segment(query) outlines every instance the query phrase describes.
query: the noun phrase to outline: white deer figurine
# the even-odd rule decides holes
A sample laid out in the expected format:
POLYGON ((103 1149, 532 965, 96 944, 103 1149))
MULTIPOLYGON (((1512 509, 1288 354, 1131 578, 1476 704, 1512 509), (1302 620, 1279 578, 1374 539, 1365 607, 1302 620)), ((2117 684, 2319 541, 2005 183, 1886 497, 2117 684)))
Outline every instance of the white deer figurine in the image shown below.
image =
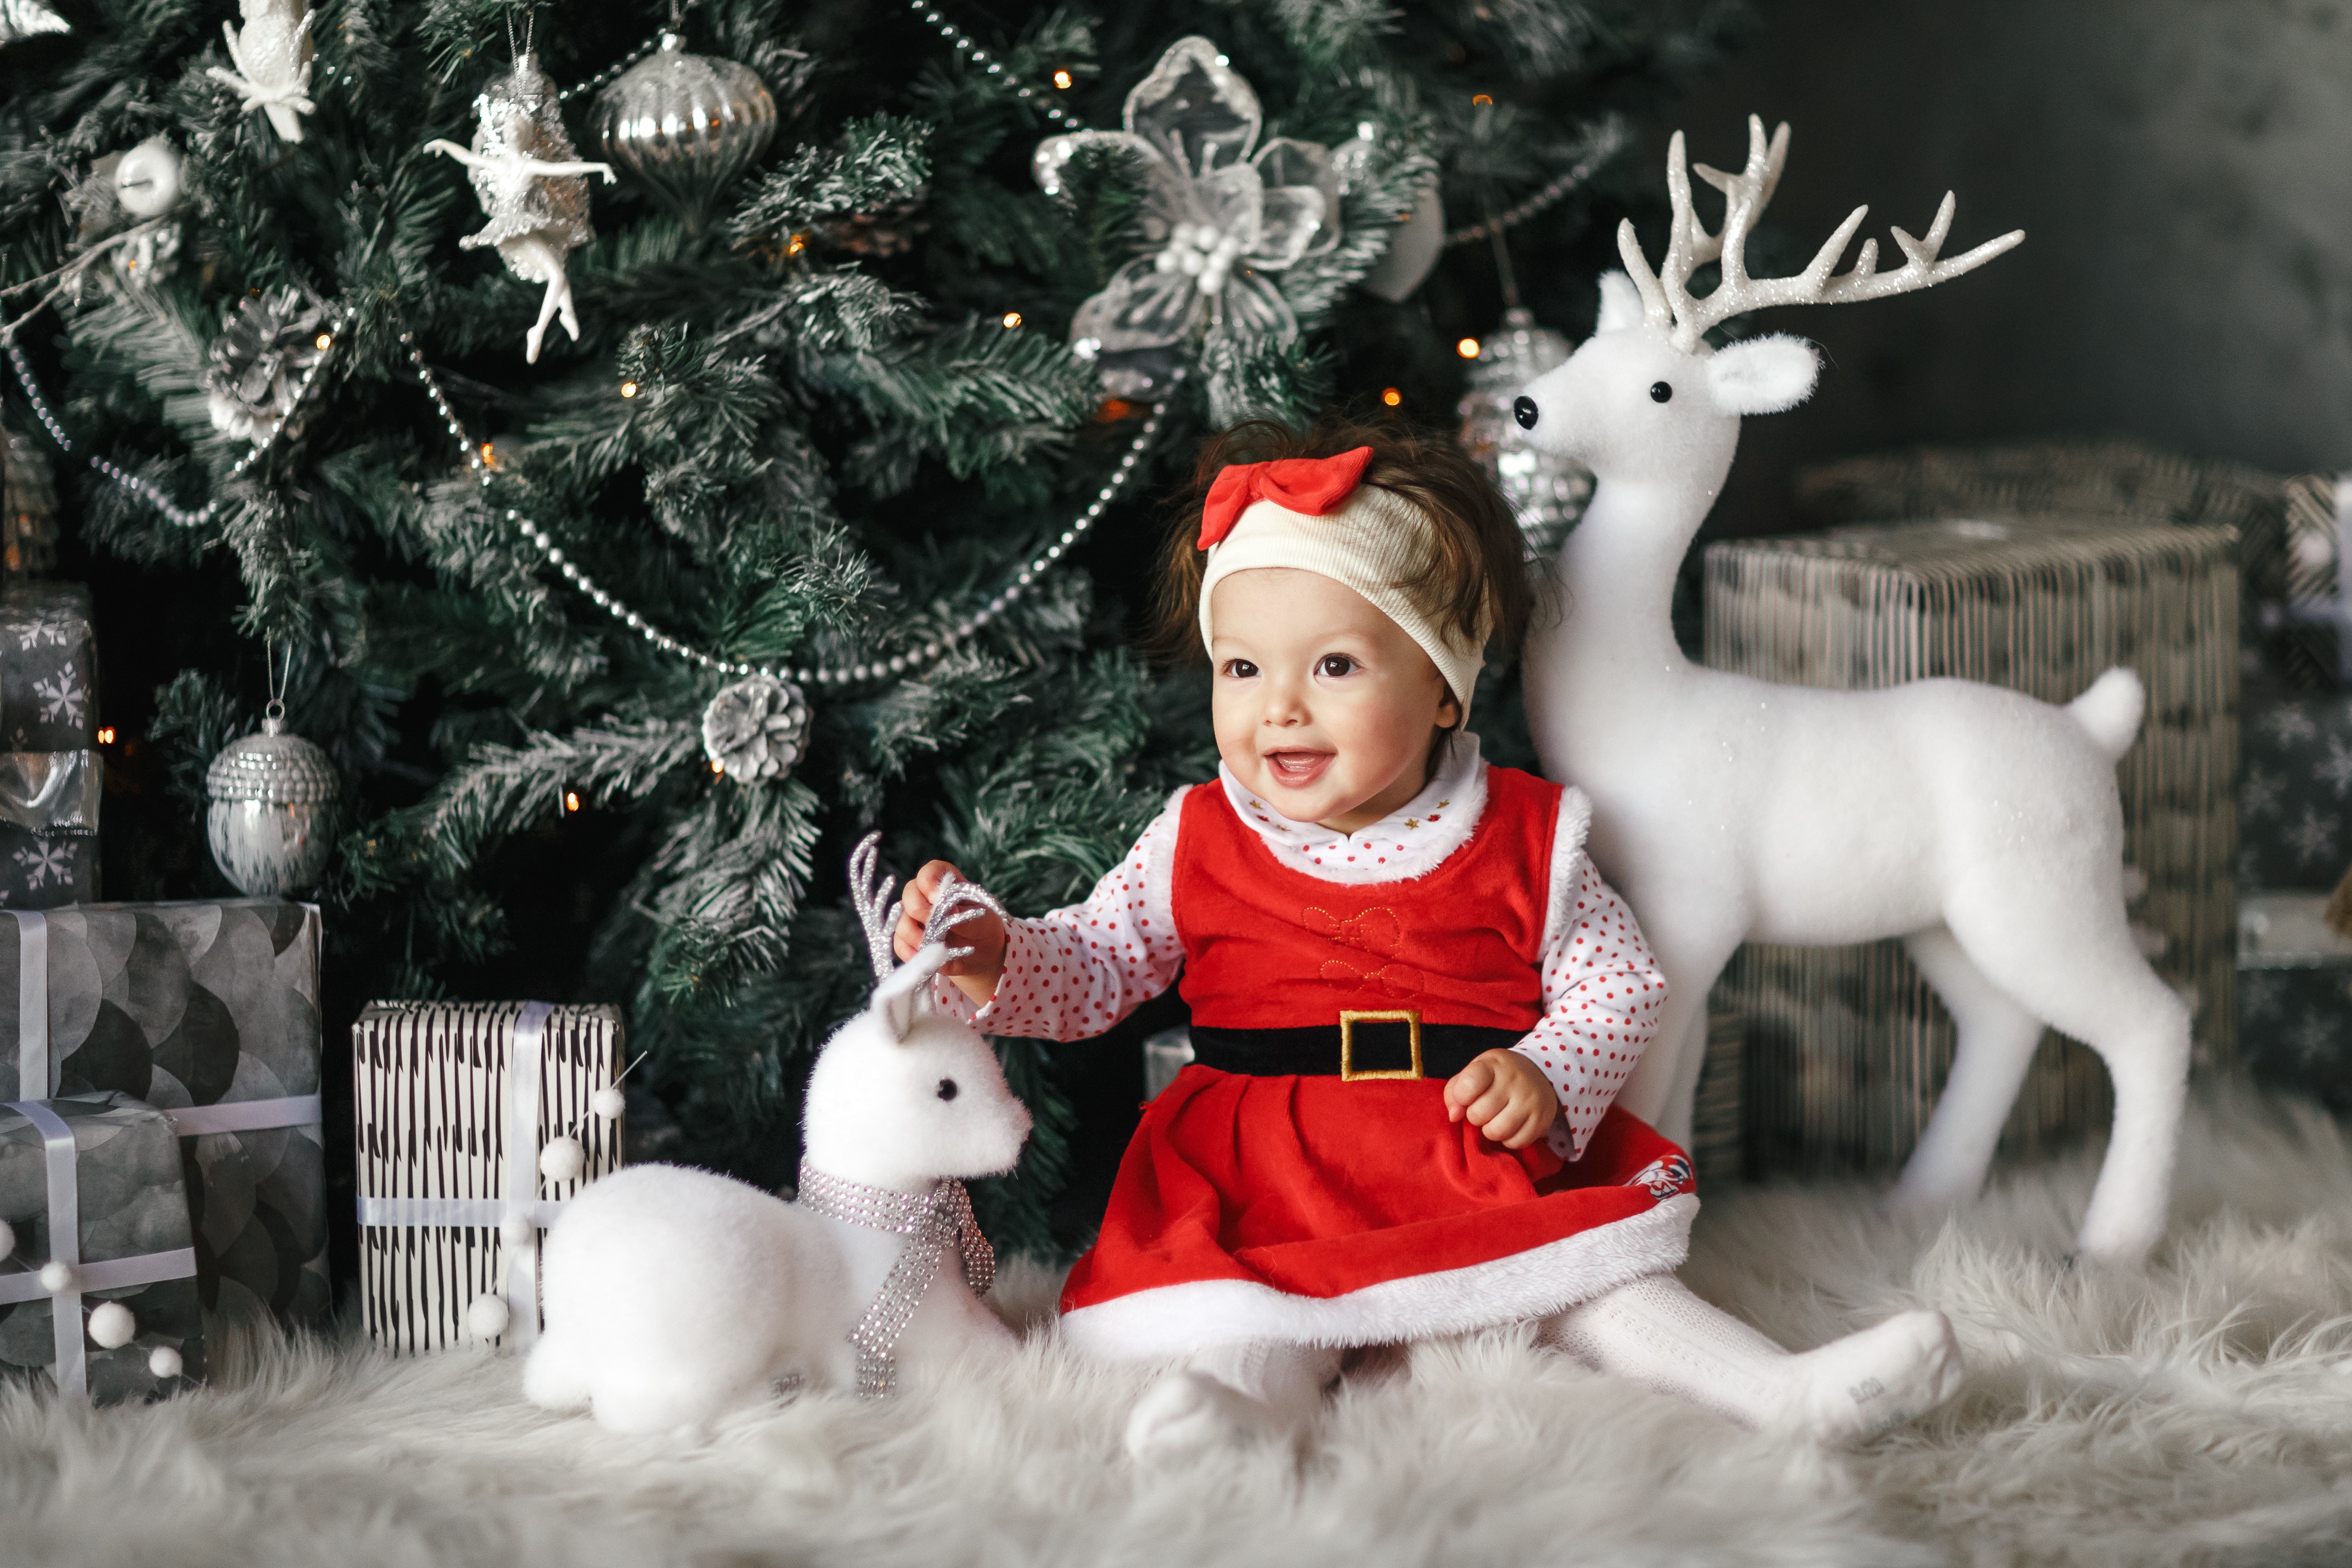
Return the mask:
POLYGON ((1710 235, 1695 216, 1682 134, 1673 137, 1667 168, 1674 222, 1662 270, 1653 275, 1629 221, 1618 236, 1627 273, 1606 277, 1595 336, 1525 390, 1514 411, 1534 445, 1582 461, 1598 478, 1592 502, 1557 558, 1559 613, 1527 642, 1528 710, 1546 773, 1584 789, 1595 804, 1591 853, 1631 903, 1672 987, 1660 1031, 1621 1096, 1627 1108, 1677 1139, 1688 1135, 1710 986, 1740 942, 1839 945, 1898 936, 1958 1024, 1958 1051, 1944 1095, 1894 1194, 1899 1208, 1942 1208, 1974 1197, 2045 1023, 2089 1044, 2106 1064, 2116 1090, 2112 1140, 2078 1235, 2084 1254, 2124 1259, 2143 1256, 2162 1233, 2189 1053, 2189 1011, 2142 959, 2125 914, 2122 816, 2113 766, 2137 733, 2144 693, 2129 670, 2111 670, 2063 709, 1988 685, 1939 679, 1864 692, 1781 686, 1696 666, 1678 650, 1668 614, 1678 567, 1729 471, 1743 416, 1787 410, 1811 395, 1820 366, 1811 344, 1778 334, 1710 349, 1701 334, 1728 317, 1767 306, 1843 303, 1923 289, 1974 268, 2022 240, 2021 230, 1939 261, 1956 205, 1948 193, 1924 240, 1894 229, 1906 263, 1882 274, 1870 240, 1849 272, 1834 271, 1868 210, 1857 207, 1799 275, 1757 280, 1746 273, 1744 246, 1780 179, 1789 139, 1751 116, 1749 158, 1739 174, 1696 169, 1727 201, 1721 231, 1710 235), (1687 289, 1694 268, 1719 260, 1720 283, 1702 298, 1687 289))
POLYGON ((725 1412, 765 1399, 781 1382, 878 1395, 891 1390, 898 1365, 935 1363, 975 1351, 1010 1351, 1013 1337, 984 1302, 994 1264, 960 1179, 1011 1170, 1032 1126, 1029 1112, 1009 1090, 990 1044, 973 1029, 929 1007, 929 983, 943 963, 967 951, 944 944, 954 925, 998 904, 983 891, 950 879, 937 893, 921 949, 893 971, 891 882, 874 879, 875 835, 852 857, 852 889, 880 982, 867 1009, 844 1024, 823 1048, 807 1086, 800 1189, 793 1204, 713 1172, 657 1164, 625 1169, 590 1185, 568 1205, 545 1246, 542 1293, 545 1328, 525 1368, 525 1396, 553 1410, 590 1409, 600 1425, 620 1432, 702 1431, 725 1412))

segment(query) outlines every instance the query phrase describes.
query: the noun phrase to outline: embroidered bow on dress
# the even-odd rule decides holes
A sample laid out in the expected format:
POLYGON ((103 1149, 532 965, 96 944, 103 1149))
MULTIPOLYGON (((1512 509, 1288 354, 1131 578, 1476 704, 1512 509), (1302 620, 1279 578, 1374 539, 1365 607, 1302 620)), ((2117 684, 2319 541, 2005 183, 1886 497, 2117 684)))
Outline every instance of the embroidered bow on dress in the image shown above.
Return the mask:
POLYGON ((1286 459, 1225 466, 1213 483, 1203 507, 1202 523, 1197 547, 1204 551, 1221 542, 1229 534, 1247 508, 1261 499, 1306 516, 1326 516, 1338 510, 1355 490, 1373 453, 1368 446, 1327 458, 1286 459))

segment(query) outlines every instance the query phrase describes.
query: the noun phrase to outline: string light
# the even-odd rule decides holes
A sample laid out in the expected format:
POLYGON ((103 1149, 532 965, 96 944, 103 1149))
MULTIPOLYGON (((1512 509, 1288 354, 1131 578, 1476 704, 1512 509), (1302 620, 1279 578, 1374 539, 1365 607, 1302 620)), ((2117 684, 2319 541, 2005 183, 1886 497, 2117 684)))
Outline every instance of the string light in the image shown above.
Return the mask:
POLYGON ((1053 74, 1053 82, 1056 89, 1066 90, 1073 87, 1074 79, 1072 73, 1065 68, 1057 68, 1053 74))
POLYGON ((1008 330, 1017 328, 1022 324, 1023 317, 1018 310, 1005 312, 1002 318, 1002 325, 1008 330))
POLYGON ((566 790, 563 798, 563 807, 566 814, 577 814, 581 809, 581 798, 575 791, 566 790))
POLYGON ((1494 101, 1493 98, 1489 95, 1483 92, 1474 95, 1472 101, 1474 106, 1486 107, 1491 107, 1494 101))
POLYGON ((711 763, 711 770, 715 775, 724 774, 724 764, 722 760, 713 759, 711 763))
POLYGON ((1467 360, 1477 359, 1481 347, 1477 338, 1465 336, 1458 341, 1455 346, 1458 356, 1467 360))
POLYGON ((1390 387, 1383 390, 1381 395, 1381 402, 1391 408, 1400 405, 1402 400, 1399 388, 1390 387))
POLYGON ((116 738, 116 731, 112 726, 100 728, 97 733, 97 739, 100 744, 104 745, 112 744, 116 738))
POLYGON ((625 400, 635 398, 638 394, 639 388, 638 384, 634 381, 625 381, 619 386, 619 395, 625 400))
POLYGON ((331 333, 321 331, 314 341, 314 347, 322 353, 331 347, 333 340, 331 333))
POLYGON ((807 237, 803 234, 794 234, 790 238, 786 247, 786 256, 798 256, 807 248, 807 237))

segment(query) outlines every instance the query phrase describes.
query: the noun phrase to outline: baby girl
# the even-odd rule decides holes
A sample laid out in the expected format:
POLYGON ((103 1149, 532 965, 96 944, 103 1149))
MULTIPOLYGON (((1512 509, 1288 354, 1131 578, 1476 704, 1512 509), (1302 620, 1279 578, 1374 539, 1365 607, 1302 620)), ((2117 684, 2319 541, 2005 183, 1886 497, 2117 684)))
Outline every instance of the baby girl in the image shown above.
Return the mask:
MULTIPOLYGON (((1612 1102, 1652 1034, 1665 989, 1633 919, 1584 853, 1590 805, 1578 791, 1483 762, 1466 715, 1488 640, 1516 646, 1531 609, 1518 529, 1482 471, 1452 444, 1329 423, 1304 437, 1259 423, 1212 443, 1168 561, 1167 615, 1211 659, 1219 778, 1179 792, 1084 902, 1030 920, 973 920, 961 930, 972 950, 938 981, 940 1004, 992 1034, 1074 1040, 1099 1034, 1173 983, 1190 1005, 1195 1060, 1150 1104, 1124 1159, 1097 1243, 1068 1276, 1062 1331, 1089 1352, 1172 1362, 1131 1413, 1126 1444, 1139 1459, 1163 1460, 1308 1421, 1347 1349, 1526 1322, 1591 1365, 1702 1404, 1744 1424, 1835 1446, 1859 1442, 1949 1397, 1960 1374, 1950 1327, 1940 1312, 1910 1311, 1818 1350, 1791 1354, 1676 1281, 1698 1199, 1685 1152, 1612 1102)), ((947 865, 934 860, 907 888, 896 944, 909 956, 947 865)))

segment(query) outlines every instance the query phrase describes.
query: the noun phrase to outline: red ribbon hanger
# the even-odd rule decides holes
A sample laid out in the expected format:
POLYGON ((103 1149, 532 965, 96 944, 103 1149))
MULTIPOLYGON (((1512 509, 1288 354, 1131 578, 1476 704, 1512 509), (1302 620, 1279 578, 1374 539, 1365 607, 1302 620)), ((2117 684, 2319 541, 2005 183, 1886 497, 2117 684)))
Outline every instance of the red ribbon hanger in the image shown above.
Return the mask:
POLYGON ((1226 466, 1213 481, 1204 504, 1198 548, 1204 551, 1224 540, 1248 507, 1262 499, 1307 516, 1325 516, 1337 510, 1358 486, 1373 453, 1369 445, 1328 458, 1296 458, 1226 466))

